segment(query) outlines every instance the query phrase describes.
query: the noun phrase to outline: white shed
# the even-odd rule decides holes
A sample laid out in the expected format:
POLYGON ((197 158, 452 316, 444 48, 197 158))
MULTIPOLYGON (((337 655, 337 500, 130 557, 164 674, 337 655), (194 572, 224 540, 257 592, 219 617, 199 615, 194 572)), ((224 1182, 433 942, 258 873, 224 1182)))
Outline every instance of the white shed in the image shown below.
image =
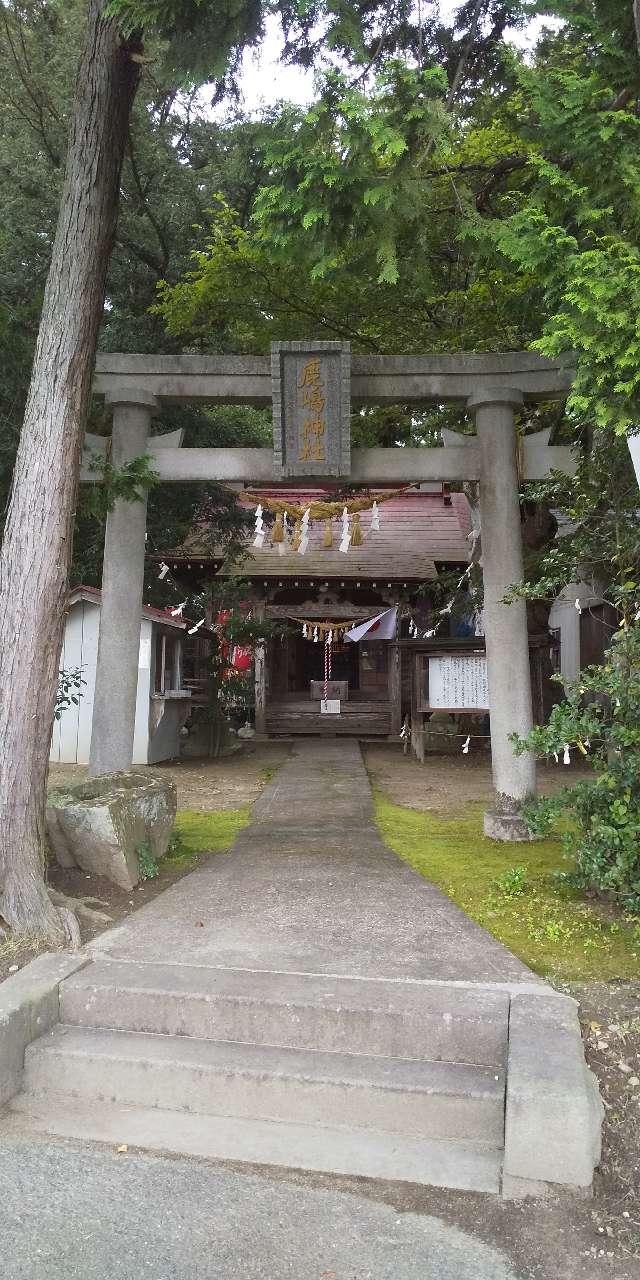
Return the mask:
MULTIPOLYGON (((180 731, 190 712, 191 692, 182 687, 183 637, 188 624, 179 618, 173 618, 167 612, 144 605, 141 617, 137 699, 133 754, 133 764, 150 764, 179 757, 180 731)), ((89 760, 100 612, 100 590, 82 585, 70 593, 60 666, 65 671, 82 668, 83 683, 79 704, 68 707, 54 724, 50 757, 54 762, 87 764, 89 760)))

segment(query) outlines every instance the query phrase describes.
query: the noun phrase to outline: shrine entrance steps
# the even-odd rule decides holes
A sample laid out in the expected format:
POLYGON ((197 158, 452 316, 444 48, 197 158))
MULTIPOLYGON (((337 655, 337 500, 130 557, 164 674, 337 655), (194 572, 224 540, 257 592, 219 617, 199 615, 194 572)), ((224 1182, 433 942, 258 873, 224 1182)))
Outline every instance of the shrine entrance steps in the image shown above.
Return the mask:
POLYGON ((23 1093, 14 1098, 9 1124, 26 1130, 208 1158, 513 1195, 566 1186, 588 1189, 598 1153, 600 1110, 597 1093, 584 1064, 574 1002, 554 992, 434 888, 414 874, 385 848, 372 822, 370 789, 355 742, 301 743, 256 806, 254 821, 229 852, 211 860, 94 944, 88 964, 60 986, 60 1023, 26 1050, 23 1093))

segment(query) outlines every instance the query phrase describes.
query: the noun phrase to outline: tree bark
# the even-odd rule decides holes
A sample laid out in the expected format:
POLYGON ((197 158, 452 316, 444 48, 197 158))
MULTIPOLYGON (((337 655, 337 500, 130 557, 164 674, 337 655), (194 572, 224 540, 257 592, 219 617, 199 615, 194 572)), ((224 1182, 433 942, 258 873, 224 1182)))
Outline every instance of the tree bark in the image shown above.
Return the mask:
POLYGON ((64 921, 49 899, 44 881, 45 849, 45 790, 63 627, 83 435, 90 397, 92 372, 104 299, 106 274, 115 233, 121 168, 130 116, 141 68, 131 55, 140 51, 139 36, 124 42, 113 19, 105 19, 106 0, 89 0, 85 41, 80 64, 69 139, 66 173, 0 559, 0 921, 16 933, 32 933, 58 944, 65 939, 64 921))

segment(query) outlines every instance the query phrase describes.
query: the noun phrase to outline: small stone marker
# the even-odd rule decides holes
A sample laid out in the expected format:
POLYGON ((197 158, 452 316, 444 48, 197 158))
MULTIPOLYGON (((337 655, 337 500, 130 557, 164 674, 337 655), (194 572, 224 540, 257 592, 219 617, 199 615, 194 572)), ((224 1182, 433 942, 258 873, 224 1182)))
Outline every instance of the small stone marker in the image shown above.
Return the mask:
POLYGON ((274 435, 274 465, 282 477, 305 477, 348 476, 350 472, 350 348, 348 343, 327 341, 273 343, 271 356, 274 435))

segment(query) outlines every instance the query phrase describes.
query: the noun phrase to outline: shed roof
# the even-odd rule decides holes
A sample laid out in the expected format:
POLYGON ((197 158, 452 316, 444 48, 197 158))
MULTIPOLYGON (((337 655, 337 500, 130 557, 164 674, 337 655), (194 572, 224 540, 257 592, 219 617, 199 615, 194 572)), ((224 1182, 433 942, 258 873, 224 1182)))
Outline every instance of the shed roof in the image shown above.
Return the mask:
MULTIPOLYGON (((230 571, 235 575, 260 578, 307 577, 375 580, 379 578, 419 581, 434 580, 438 563, 465 564, 469 557, 468 535, 471 525, 468 501, 462 492, 445 495, 441 492, 411 491, 392 499, 380 506, 380 531, 370 531, 370 512, 361 513, 361 522, 364 544, 343 554, 339 550, 340 531, 339 518, 333 522, 333 547, 323 548, 324 523, 320 520, 311 523, 309 547, 303 557, 285 544, 283 555, 267 540, 262 550, 251 546, 253 535, 249 536, 246 555, 230 571)), ((216 561, 206 523, 195 526, 179 548, 162 553, 168 564, 202 566, 216 561)), ((330 496, 322 489, 292 490, 259 488, 254 491, 258 497, 270 497, 302 504, 330 496)), ((239 500, 243 506, 253 510, 255 503, 240 493, 239 500)))
MULTIPOLYGON (((179 617, 172 617, 170 609, 160 609, 144 604, 141 611, 141 618, 146 618, 180 630, 185 630, 189 624, 186 620, 179 617)), ((93 603, 99 606, 101 602, 101 590, 92 586, 80 585, 70 591, 68 601, 69 607, 82 600, 93 603)))

